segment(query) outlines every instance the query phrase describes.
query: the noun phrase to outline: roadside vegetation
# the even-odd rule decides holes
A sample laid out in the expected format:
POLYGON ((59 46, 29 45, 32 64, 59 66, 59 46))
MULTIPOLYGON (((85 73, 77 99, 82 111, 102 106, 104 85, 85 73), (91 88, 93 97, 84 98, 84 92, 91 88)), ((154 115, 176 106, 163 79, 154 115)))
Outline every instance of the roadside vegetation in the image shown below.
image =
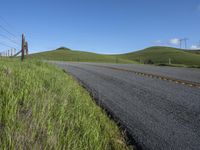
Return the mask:
POLYGON ((195 54, 199 54, 200 56, 200 50, 185 50, 185 52, 187 52, 195 54))
POLYGON ((23 63, 18 60, 4 59, 0 59, 0 149, 58 149, 81 150, 104 150, 115 149, 117 150, 128 149, 125 143, 123 136, 114 122, 110 120, 102 109, 98 107, 85 90, 70 76, 66 74, 61 70, 52 65, 38 61, 24 62, 23 63))

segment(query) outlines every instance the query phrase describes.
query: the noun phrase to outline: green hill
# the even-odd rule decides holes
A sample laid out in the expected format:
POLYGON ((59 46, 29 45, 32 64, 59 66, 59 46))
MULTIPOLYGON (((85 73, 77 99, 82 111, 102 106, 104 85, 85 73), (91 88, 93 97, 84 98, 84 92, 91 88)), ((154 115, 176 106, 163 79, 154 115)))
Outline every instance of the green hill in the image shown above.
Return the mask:
POLYGON ((200 66, 200 55, 193 53, 184 50, 175 48, 167 47, 149 47, 151 48, 146 48, 146 49, 135 52, 118 55, 119 58, 125 59, 137 61, 141 61, 142 63, 147 62, 150 60, 154 63, 157 64, 166 64, 169 62, 169 58, 171 59, 171 63, 174 64, 178 64, 191 65, 195 65, 200 66))
POLYGON ((111 55, 98 54, 90 52, 79 51, 73 50, 67 48, 61 47, 61 48, 54 50, 45 52, 37 53, 29 55, 30 58, 35 58, 40 59, 51 60, 64 61, 68 61, 85 62, 99 62, 116 63, 137 63, 134 61, 130 60, 121 58, 117 56, 111 55))
POLYGON ((159 64, 166 65, 168 64, 169 60, 170 58, 171 60, 172 65, 183 65, 188 66, 199 67, 200 65, 200 51, 184 50, 175 48, 167 47, 153 47, 147 48, 143 50, 138 51, 124 54, 112 55, 98 54, 90 52, 79 51, 73 50, 63 47, 60 48, 55 50, 44 52, 29 55, 29 57, 33 58, 49 60, 65 61, 86 62, 95 62, 116 63, 139 63, 137 62, 146 63, 153 63, 159 65, 159 64))

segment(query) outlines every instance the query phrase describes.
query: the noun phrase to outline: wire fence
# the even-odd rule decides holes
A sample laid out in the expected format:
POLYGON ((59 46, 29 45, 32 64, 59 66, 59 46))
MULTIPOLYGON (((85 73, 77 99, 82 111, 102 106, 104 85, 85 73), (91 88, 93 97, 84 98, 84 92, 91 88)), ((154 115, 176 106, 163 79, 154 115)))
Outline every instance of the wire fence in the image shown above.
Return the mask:
POLYGON ((28 53, 28 43, 25 39, 24 33, 23 35, 22 33, 22 38, 17 34, 11 31, 8 27, 12 27, 12 25, 10 25, 6 19, 1 16, 0 17, 0 57, 16 57, 16 56, 21 54, 22 62, 24 59, 26 55, 27 57, 28 53))

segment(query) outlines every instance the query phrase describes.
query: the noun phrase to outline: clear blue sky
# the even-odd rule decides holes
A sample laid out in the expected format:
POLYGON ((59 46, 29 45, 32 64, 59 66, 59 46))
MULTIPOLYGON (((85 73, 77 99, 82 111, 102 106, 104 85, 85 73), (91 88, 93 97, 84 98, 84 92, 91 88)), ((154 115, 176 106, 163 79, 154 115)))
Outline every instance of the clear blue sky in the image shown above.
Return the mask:
MULTIPOLYGON (((5 19, 0 18, 0 24, 7 28, 10 31, 20 37, 20 33, 24 32, 29 43, 30 51, 33 52, 54 49, 58 47, 63 46, 78 50, 84 50, 101 53, 123 53, 145 48, 146 47, 154 45, 165 45, 178 46, 177 39, 185 37, 189 39, 188 46, 195 48, 195 47, 200 39, 200 0, 2 0, 0 4, 0 16, 5 19)), ((7 48, 1 45, 0 49, 5 49, 7 48)), ((0 33, 4 33, 3 30, 0 29, 0 33)), ((0 38, 0 41, 7 42, 0 38)))

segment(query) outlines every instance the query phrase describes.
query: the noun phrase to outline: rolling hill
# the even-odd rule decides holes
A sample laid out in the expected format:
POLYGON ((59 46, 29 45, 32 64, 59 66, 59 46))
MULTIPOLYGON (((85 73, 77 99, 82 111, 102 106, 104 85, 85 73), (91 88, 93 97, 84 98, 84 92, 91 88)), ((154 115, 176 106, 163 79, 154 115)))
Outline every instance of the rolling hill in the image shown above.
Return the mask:
POLYGON ((72 50, 67 48, 62 47, 58 49, 50 51, 33 54, 32 53, 29 57, 33 58, 49 60, 67 61, 86 62, 97 62, 118 63, 136 63, 140 62, 142 63, 146 63, 150 62, 156 64, 168 64, 169 60, 170 59, 171 59, 171 63, 175 65, 179 64, 182 65, 198 67, 200 66, 200 54, 199 56, 200 51, 184 50, 175 48, 167 47, 160 47, 156 46, 158 47, 151 47, 138 51, 124 54, 112 55, 99 54, 88 52, 72 50))
POLYGON ((193 53, 197 51, 190 52, 189 50, 185 51, 181 49, 174 48, 168 47, 151 47, 143 50, 137 51, 135 52, 118 55, 119 58, 125 59, 137 61, 141 61, 142 63, 147 62, 150 60, 154 63, 157 64, 166 64, 169 62, 169 58, 171 59, 171 63, 174 64, 194 65, 200 66, 200 55, 193 53))
POLYGON ((65 61, 85 62, 99 62, 116 63, 137 63, 137 62, 130 60, 121 58, 117 56, 111 55, 98 54, 90 52, 79 51, 73 50, 66 48, 62 47, 55 50, 38 53, 32 54, 28 56, 31 58, 43 59, 48 60, 65 61))

